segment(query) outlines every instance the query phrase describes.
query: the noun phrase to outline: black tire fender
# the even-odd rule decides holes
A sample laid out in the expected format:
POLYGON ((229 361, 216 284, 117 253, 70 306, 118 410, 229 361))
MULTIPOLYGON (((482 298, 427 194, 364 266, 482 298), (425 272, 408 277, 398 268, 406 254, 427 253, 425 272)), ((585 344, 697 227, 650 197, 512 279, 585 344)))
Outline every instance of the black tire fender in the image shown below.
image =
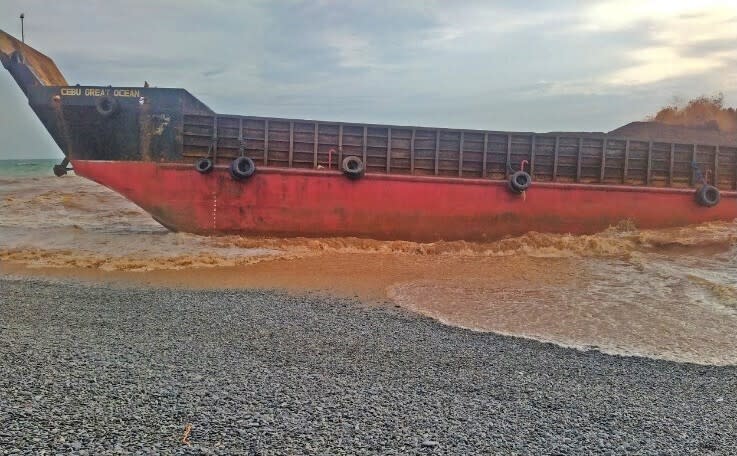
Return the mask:
POLYGON ((115 115, 119 110, 119 102, 115 98, 108 96, 103 96, 95 100, 95 107, 99 115, 103 117, 111 117, 115 115))
POLYGON ((198 172, 202 174, 206 174, 212 171, 214 167, 213 161, 210 158, 204 157, 197 160, 195 164, 195 168, 198 172))
POLYGON ((696 194, 695 193, 697 203, 705 207, 712 207, 717 205, 720 201, 720 192, 717 187, 710 185, 706 184, 697 189, 696 194))
POLYGON ((517 171, 511 175, 509 181, 509 185, 512 190, 517 193, 521 193, 527 190, 531 186, 532 182, 532 178, 530 174, 524 171, 517 171))
POLYGON ((237 180, 241 180, 249 178, 256 172, 256 166, 253 160, 248 157, 242 156, 233 160, 230 166, 230 173, 233 178, 237 180))
POLYGON ((360 157, 354 156, 348 156, 343 159, 341 167, 343 172, 348 178, 353 179, 359 179, 364 175, 365 171, 365 166, 363 162, 360 157))

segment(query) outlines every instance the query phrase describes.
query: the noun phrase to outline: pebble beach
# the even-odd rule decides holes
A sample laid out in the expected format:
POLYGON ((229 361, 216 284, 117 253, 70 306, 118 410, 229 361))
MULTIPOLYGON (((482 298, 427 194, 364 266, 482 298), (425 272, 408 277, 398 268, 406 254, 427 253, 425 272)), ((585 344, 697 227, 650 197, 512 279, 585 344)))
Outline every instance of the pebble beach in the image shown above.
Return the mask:
POLYGON ((392 307, 368 307, 353 299, 269 291, 107 287, 64 280, 3 277, 0 286, 0 454, 580 454, 731 454, 737 446, 737 398, 737 367, 708 366, 569 349, 532 340, 454 328, 392 307))

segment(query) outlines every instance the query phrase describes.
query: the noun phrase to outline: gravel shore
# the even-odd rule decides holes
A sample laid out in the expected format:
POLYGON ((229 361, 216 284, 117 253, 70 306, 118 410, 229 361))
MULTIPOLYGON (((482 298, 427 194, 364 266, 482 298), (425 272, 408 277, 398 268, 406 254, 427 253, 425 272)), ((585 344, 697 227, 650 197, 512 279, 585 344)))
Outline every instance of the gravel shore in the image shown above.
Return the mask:
POLYGON ((0 278, 0 454, 42 453, 319 454, 731 454, 737 449, 737 368, 701 366, 577 351, 532 341, 456 329, 397 310, 363 307, 357 301, 313 295, 294 296, 278 292, 106 288, 81 284, 0 278), (181 441, 188 423, 192 425, 188 446, 181 441))

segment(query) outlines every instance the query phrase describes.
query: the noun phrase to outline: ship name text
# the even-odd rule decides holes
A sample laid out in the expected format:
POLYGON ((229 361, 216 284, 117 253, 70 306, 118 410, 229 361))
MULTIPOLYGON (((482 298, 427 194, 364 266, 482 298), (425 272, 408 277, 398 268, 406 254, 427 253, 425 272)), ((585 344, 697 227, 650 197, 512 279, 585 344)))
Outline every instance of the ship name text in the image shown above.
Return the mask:
POLYGON ((125 97, 140 97, 140 90, 136 89, 122 89, 98 88, 66 87, 68 88, 61 88, 60 93, 63 96, 90 96, 99 97, 104 96, 125 97))

